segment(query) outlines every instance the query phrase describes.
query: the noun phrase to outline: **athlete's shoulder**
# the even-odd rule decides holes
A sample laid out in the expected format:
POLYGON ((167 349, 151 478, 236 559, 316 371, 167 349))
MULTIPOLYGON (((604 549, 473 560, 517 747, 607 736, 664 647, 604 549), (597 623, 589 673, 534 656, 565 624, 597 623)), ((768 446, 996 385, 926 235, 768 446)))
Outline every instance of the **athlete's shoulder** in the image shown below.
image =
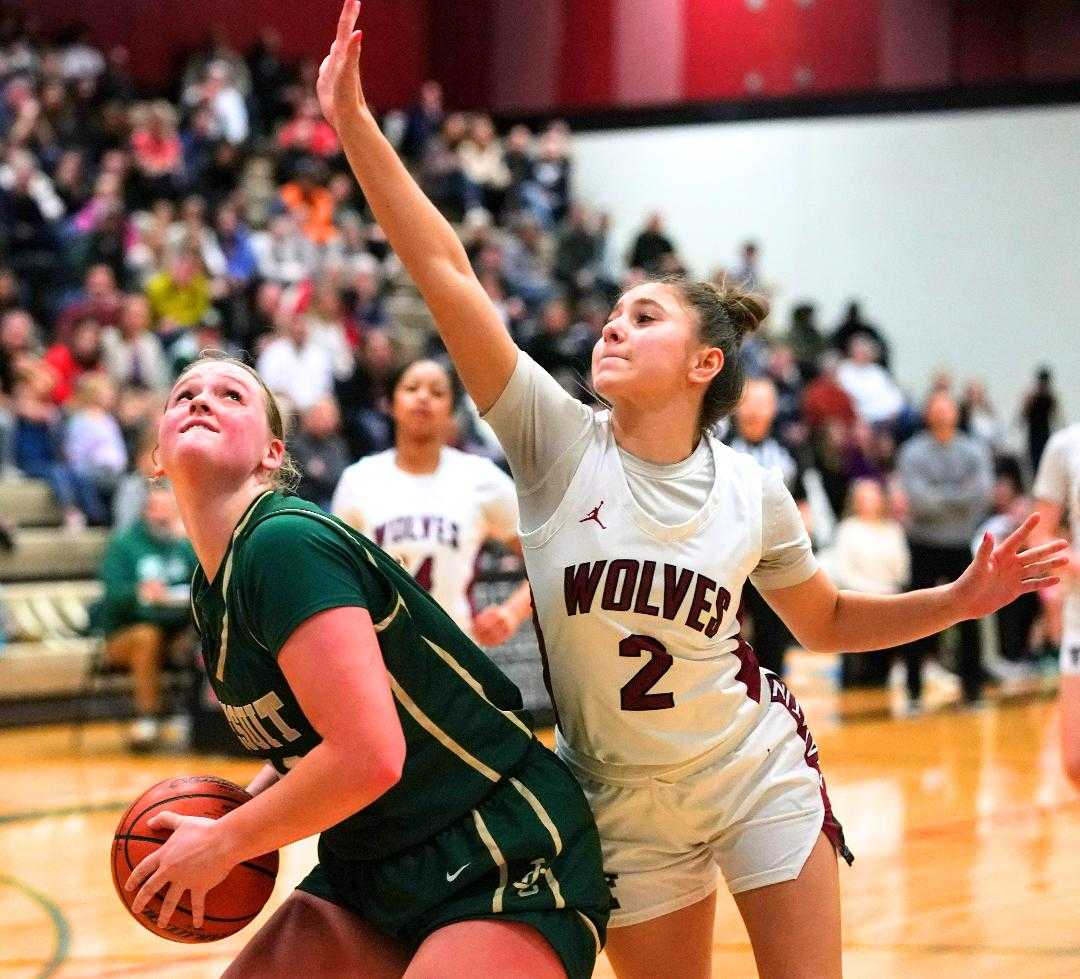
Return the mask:
POLYGON ((296 496, 275 493, 271 499, 259 505, 246 532, 238 540, 246 551, 273 552, 278 548, 286 549, 282 552, 287 557, 289 547, 294 547, 305 537, 315 537, 335 539, 352 539, 352 533, 340 520, 328 514, 315 504, 296 496))
POLYGON ((718 468, 719 472, 728 471, 743 476, 762 478, 769 470, 760 464, 755 457, 745 452, 741 452, 724 442, 712 432, 706 434, 712 446, 719 464, 718 468))

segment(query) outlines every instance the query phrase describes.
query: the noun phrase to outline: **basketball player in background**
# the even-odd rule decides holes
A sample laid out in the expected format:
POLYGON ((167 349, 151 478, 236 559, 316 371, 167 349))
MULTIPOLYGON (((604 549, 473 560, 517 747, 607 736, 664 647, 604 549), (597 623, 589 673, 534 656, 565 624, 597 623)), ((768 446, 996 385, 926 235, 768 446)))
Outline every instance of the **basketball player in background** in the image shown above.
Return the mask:
POLYGON ((443 443, 452 421, 453 387, 449 373, 433 360, 418 360, 404 369, 392 391, 392 414, 395 425, 395 448, 362 458, 345 470, 334 494, 331 512, 370 538, 399 561, 449 614, 463 631, 481 645, 494 646, 506 641, 532 612, 528 582, 519 586, 506 602, 475 612, 471 592, 479 550, 487 539, 519 548, 517 533, 518 512, 513 481, 488 459, 456 450, 443 443))
POLYGON ((1064 593, 1060 655, 1060 696, 1062 757, 1066 773, 1076 786, 1080 789, 1080 549, 1080 422, 1060 430, 1050 437, 1042 454, 1033 490, 1037 512, 1042 518, 1040 533, 1049 539, 1067 519, 1072 541, 1071 558, 1063 586, 1064 593))
POLYGON ((735 611, 748 576, 806 648, 824 651, 861 651, 895 645, 989 611, 1054 579, 1060 542, 1020 554, 1033 520, 995 549, 986 540, 969 570, 951 585, 900 596, 839 592, 818 568, 795 503, 780 477, 706 434, 737 402, 742 386, 738 348, 767 312, 764 301, 707 283, 647 282, 620 297, 592 354, 592 384, 613 409, 597 413, 573 398, 516 346, 476 276, 454 231, 412 180, 365 104, 359 78, 360 33, 353 30, 361 5, 345 0, 334 43, 319 72, 318 94, 377 220, 423 296, 468 392, 503 444, 517 485, 525 554, 556 716, 558 751, 578 775, 597 817, 614 903, 607 955, 619 977, 709 976, 718 864, 748 928, 759 971, 765 977, 836 977, 841 971, 837 852, 851 859, 825 793, 815 744, 798 705, 779 677, 760 668, 740 635, 735 611))
POLYGON ((154 894, 165 891, 159 921, 165 925, 186 893, 196 929, 202 922, 206 895, 237 863, 319 832, 319 863, 248 944, 226 973, 230 979, 350 976, 455 979, 510 975, 588 979, 603 939, 609 901, 595 825, 579 786, 563 764, 536 740, 521 716, 521 694, 389 555, 333 517, 287 492, 290 468, 279 407, 259 376, 237 360, 204 357, 180 374, 159 426, 159 452, 199 562, 192 585, 192 607, 210 683, 240 744, 269 763, 248 787, 254 798, 218 820, 162 813, 150 825, 172 832, 164 844, 135 867, 126 886, 138 892, 131 908, 138 914, 154 894))

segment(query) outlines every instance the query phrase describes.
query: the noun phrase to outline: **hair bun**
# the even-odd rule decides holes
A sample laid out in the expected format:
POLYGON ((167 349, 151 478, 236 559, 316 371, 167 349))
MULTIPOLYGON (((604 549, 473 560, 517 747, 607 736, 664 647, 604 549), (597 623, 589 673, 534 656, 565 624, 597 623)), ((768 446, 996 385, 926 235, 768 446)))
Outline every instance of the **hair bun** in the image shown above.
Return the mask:
POLYGON ((721 301, 736 330, 743 336, 758 329, 761 323, 769 314, 769 302, 764 296, 727 287, 721 290, 721 301))

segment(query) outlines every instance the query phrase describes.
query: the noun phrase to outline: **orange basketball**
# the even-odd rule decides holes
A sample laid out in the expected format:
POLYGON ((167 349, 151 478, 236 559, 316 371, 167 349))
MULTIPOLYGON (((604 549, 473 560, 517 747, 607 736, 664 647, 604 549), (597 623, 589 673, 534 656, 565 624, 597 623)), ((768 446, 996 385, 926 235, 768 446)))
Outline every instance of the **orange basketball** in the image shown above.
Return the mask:
MULTIPOLYGON (((184 815, 219 818, 251 798, 245 790, 225 780, 210 776, 189 776, 168 779, 154 785, 133 802, 119 822, 111 848, 112 875, 116 891, 129 911, 138 891, 126 892, 123 886, 136 865, 165 841, 169 832, 151 829, 146 823, 155 815, 165 810, 184 815)), ((253 919, 263 907, 272 892, 280 859, 275 851, 237 865, 224 880, 207 894, 203 925, 200 929, 193 928, 189 895, 185 894, 167 926, 163 929, 157 922, 166 889, 154 896, 140 914, 131 914, 142 926, 160 936, 177 942, 194 943, 214 941, 236 933, 253 919)))

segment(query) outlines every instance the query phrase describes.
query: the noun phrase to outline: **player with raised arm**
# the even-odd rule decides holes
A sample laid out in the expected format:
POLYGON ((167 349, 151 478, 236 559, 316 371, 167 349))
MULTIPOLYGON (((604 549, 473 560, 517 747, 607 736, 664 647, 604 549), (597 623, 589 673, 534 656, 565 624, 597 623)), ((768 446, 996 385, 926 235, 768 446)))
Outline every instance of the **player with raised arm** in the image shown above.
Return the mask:
POLYGON ((240 744, 269 763, 248 787, 254 798, 216 821, 166 812, 153 817, 152 828, 172 831, 167 840, 135 867, 127 884, 137 914, 155 894, 165 892, 159 920, 166 925, 182 898, 200 928, 207 894, 236 864, 318 832, 319 863, 241 952, 226 976, 284 979, 306 976, 428 977, 436 979, 505 975, 587 979, 602 944, 609 900, 597 831, 579 785, 558 759, 532 736, 517 689, 392 558, 345 524, 287 492, 289 466, 278 405, 257 374, 237 360, 203 357, 182 373, 171 392, 159 428, 160 457, 200 564, 192 584, 192 607, 210 683, 240 744))
POLYGON ((736 614, 743 584, 751 579, 804 646, 819 651, 881 649, 978 617, 1055 579, 1061 541, 1023 551, 1032 520, 996 548, 986 539, 966 574, 949 586, 901 595, 865 595, 841 591, 818 569, 794 501, 778 477, 721 444, 707 432, 737 401, 743 384, 737 356, 742 338, 765 315, 764 301, 705 283, 648 282, 620 297, 593 351, 593 384, 612 410, 596 412, 571 397, 516 346, 477 279, 451 226, 424 196, 376 125, 359 83, 358 0, 345 0, 333 45, 319 72, 318 94, 379 224, 424 297, 465 386, 501 440, 517 484, 524 549, 557 720, 558 751, 579 776, 597 819, 614 900, 607 955, 621 979, 710 975, 717 865, 727 880, 749 933, 759 971, 765 977, 835 977, 841 973, 839 881, 834 851, 849 856, 827 800, 815 746, 801 710, 779 677, 760 668, 740 635, 736 614))

